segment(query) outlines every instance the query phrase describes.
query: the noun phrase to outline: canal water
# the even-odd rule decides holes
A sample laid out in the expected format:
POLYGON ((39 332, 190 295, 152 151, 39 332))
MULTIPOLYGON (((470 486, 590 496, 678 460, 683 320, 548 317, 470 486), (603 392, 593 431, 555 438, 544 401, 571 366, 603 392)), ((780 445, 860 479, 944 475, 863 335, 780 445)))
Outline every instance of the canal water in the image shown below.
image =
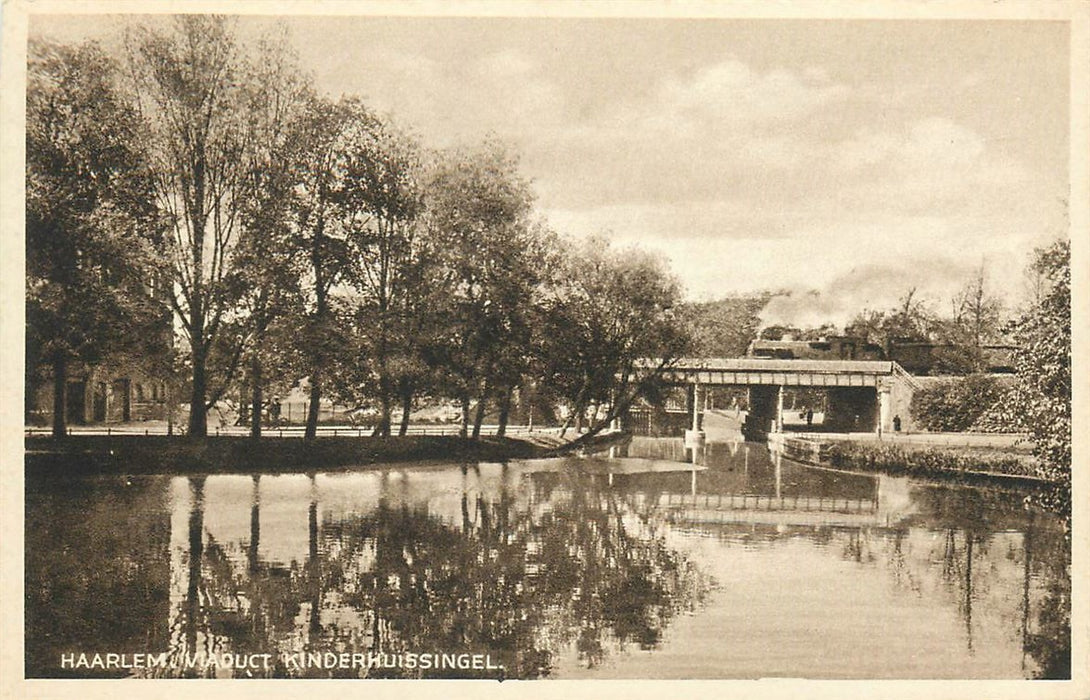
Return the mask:
POLYGON ((1070 551, 1060 523, 1023 505, 1023 494, 816 469, 775 457, 761 444, 710 442, 693 457, 679 439, 634 438, 625 455, 483 464, 394 465, 352 473, 71 478, 26 486, 26 673, 28 677, 186 677, 757 678, 761 677, 1003 679, 1063 677, 1069 674, 1070 551))

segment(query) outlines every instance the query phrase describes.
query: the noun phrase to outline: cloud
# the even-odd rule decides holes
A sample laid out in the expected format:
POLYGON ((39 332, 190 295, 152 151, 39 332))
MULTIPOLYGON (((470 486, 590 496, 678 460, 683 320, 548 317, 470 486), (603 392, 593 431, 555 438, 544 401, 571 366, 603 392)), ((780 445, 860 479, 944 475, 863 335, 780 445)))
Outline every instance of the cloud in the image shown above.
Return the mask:
MULTIPOLYGON (((666 76, 647 94, 611 105, 590 116, 577 133, 583 138, 604 142, 654 147, 659 151, 699 142, 705 156, 708 151, 738 151, 740 145, 752 153, 771 153, 782 160, 787 135, 780 128, 842 101, 851 93, 846 86, 833 83, 819 71, 807 71, 804 75, 777 68, 761 74, 734 58, 704 67, 687 76, 666 76)), ((678 153, 691 153, 683 147, 678 153)))
POLYGON ((840 101, 850 93, 846 86, 832 83, 818 70, 809 70, 801 75, 780 68, 760 74, 738 60, 731 59, 701 69, 689 78, 668 80, 661 87, 660 98, 665 115, 681 122, 688 120, 697 126, 758 124, 763 125, 800 119, 827 105, 840 101))
POLYGON ((891 307, 910 282, 940 302, 984 260, 999 285, 1014 286, 1032 246, 1063 223, 1056 185, 1013 156, 1005 146, 939 109, 924 114, 907 110, 896 89, 884 94, 830 76, 822 66, 758 69, 732 57, 700 67, 665 71, 638 89, 611 91, 607 99, 548 69, 540 53, 515 46, 483 53, 463 62, 439 61, 422 48, 388 53, 375 63, 368 75, 396 115, 429 127, 425 137, 431 146, 478 139, 491 131, 521 149, 525 173, 533 179, 543 211, 557 231, 583 236, 609 230, 620 245, 636 244, 666 256, 691 297, 709 299, 740 291, 789 288, 793 294, 776 302, 785 314, 841 324, 862 307, 891 307))
POLYGON ((876 174, 883 180, 903 181, 925 179, 935 183, 935 189, 960 189, 976 183, 1020 188, 1029 178, 1028 172, 999 153, 989 151, 985 139, 972 130, 945 118, 928 117, 908 123, 902 129, 864 130, 858 134, 830 145, 833 164, 846 176, 853 175, 872 180, 876 174))
POLYGON ((344 87, 343 76, 353 76, 346 92, 357 92, 381 112, 391 114, 397 121, 426 136, 429 145, 439 147, 479 141, 491 132, 521 146, 528 146, 535 137, 526 127, 531 124, 544 127, 564 120, 565 111, 563 90, 525 53, 509 48, 475 55, 469 60, 444 60, 434 57, 426 46, 373 49, 365 65, 358 64, 358 57, 348 54, 326 74, 329 84, 344 87))
POLYGON ((487 76, 491 79, 497 79, 504 80, 515 79, 535 73, 538 66, 526 56, 514 50, 507 49, 485 55, 476 60, 477 72, 487 76))
POLYGON ((785 236, 793 217, 765 212, 755 212, 746 202, 725 200, 695 200, 683 202, 614 204, 580 209, 549 209, 547 213, 550 223, 562 230, 587 235, 607 230, 633 240, 648 240, 656 238, 672 241, 680 239, 745 241, 781 238, 785 236))

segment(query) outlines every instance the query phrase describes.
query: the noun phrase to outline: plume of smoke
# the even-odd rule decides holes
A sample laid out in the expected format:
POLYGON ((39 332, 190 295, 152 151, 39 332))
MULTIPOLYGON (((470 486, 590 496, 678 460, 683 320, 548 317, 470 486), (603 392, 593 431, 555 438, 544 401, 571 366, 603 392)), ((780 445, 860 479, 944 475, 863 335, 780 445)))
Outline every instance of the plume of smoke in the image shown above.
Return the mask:
POLYGON ((914 261, 905 261, 900 265, 875 265, 855 268, 835 278, 822 289, 810 288, 785 289, 777 292, 761 312, 761 329, 771 326, 786 326, 804 329, 830 324, 841 331, 858 314, 865 310, 888 310, 894 308, 908 289, 915 287, 920 288, 925 298, 933 302, 948 300, 968 278, 972 264, 935 261, 922 265, 914 261))

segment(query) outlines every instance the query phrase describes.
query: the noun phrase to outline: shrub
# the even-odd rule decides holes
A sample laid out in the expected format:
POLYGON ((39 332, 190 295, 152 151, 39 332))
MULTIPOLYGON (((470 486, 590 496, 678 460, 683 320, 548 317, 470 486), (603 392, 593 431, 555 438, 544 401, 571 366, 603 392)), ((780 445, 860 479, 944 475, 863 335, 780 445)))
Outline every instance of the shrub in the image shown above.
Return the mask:
POLYGON ((917 425, 928 431, 966 431, 990 408, 1003 398, 1005 393, 998 380, 988 375, 975 374, 960 378, 947 379, 917 391, 913 397, 910 411, 917 425))

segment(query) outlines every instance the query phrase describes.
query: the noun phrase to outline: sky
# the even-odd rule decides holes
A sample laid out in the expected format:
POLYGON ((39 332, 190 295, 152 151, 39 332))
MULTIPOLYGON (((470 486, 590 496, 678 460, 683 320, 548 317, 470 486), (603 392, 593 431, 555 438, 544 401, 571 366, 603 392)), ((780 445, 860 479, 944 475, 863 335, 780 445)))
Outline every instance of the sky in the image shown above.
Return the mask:
MULTIPOLYGON (((951 297, 983 266, 989 287, 1014 302, 1025 294, 1024 270, 1034 248, 1067 233, 1069 123, 1068 24, 1050 21, 462 18, 364 17, 283 17, 301 63, 328 95, 355 94, 433 147, 470 144, 494 135, 520 154, 523 173, 532 181, 538 209, 557 232, 577 237, 607 232, 618 247, 635 245, 664 255, 692 301, 765 290, 785 291, 766 309, 765 322, 802 325, 843 324, 861 308, 888 309, 913 286, 938 311, 949 311, 951 297)), ((31 33, 65 41, 118 36, 117 18, 32 17, 31 33)), ((243 18, 238 27, 245 36, 269 27, 268 18, 243 18)))

